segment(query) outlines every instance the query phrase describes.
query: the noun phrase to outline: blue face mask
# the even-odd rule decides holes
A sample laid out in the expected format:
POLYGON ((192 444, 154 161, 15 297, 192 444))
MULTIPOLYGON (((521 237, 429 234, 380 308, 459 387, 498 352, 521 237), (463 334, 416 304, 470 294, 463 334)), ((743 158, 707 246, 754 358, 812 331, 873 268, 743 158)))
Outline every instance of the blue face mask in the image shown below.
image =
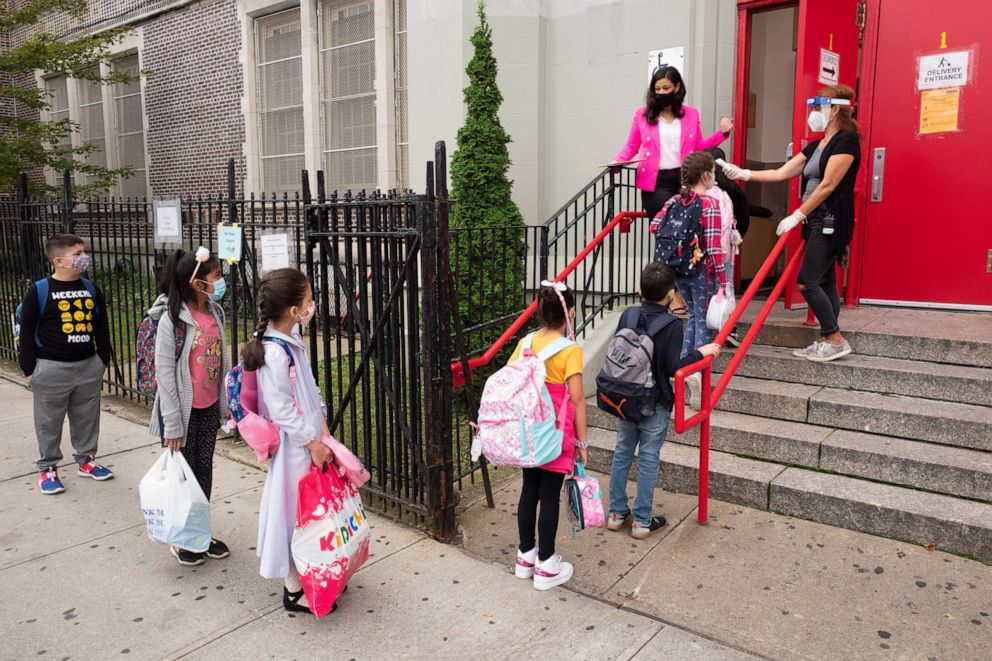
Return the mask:
POLYGON ((222 277, 212 283, 215 290, 210 295, 211 299, 215 302, 219 303, 223 299, 226 292, 226 280, 222 277))

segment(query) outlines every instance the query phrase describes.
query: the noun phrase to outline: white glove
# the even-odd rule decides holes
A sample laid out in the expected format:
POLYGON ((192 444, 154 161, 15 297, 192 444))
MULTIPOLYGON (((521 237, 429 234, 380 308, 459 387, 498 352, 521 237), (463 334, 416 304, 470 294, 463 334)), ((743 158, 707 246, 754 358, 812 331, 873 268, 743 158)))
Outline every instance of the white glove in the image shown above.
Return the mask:
POLYGON ((806 220, 807 216, 798 209, 782 220, 778 225, 776 233, 780 236, 785 233, 790 231, 806 220))
POLYGON ((724 173, 732 180, 738 180, 749 181, 752 176, 752 171, 749 169, 743 169, 731 163, 721 163, 724 173))

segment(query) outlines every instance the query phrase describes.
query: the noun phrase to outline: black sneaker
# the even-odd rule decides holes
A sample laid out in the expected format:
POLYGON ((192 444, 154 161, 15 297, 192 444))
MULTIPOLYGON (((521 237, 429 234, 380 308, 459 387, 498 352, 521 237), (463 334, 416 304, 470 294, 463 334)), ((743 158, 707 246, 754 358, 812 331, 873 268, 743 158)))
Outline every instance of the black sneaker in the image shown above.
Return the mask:
POLYGON ((632 527, 631 534, 635 539, 643 539, 663 528, 667 525, 667 521, 664 517, 656 516, 651 519, 650 523, 646 525, 639 522, 635 522, 632 527))
POLYGON ((212 559, 222 559, 227 557, 231 554, 226 544, 216 539, 212 539, 205 554, 206 557, 212 559))
POLYGON ((739 327, 735 326, 727 338, 727 343, 734 347, 738 347, 742 344, 743 338, 739 331, 739 327))
POLYGON ((174 546, 170 546, 170 551, 180 564, 184 566, 196 566, 204 563, 204 558, 205 554, 202 552, 194 552, 174 546))

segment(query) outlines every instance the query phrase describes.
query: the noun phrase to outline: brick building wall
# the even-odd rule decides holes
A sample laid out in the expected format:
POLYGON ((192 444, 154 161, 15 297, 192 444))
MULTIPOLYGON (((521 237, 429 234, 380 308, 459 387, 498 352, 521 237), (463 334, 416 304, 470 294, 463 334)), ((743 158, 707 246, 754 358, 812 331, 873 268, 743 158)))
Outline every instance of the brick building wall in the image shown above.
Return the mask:
POLYGON ((243 152, 245 120, 241 107, 243 91, 243 73, 239 58, 241 31, 237 18, 236 0, 204 0, 155 17, 141 25, 143 36, 140 64, 152 73, 146 77, 144 102, 148 128, 147 143, 150 182, 153 195, 226 192, 226 166, 228 158, 235 157, 236 181, 240 193, 245 171, 243 152))

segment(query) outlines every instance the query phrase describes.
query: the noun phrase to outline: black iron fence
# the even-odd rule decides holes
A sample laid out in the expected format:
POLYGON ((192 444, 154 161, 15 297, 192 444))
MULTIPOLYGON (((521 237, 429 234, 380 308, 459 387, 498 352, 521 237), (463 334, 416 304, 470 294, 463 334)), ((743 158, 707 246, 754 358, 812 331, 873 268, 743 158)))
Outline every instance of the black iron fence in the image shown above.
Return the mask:
MULTIPOLYGON (((308 337, 312 369, 322 389, 332 432, 368 465, 373 475, 369 490, 391 503, 429 519, 439 539, 453 534, 454 489, 481 469, 470 462, 468 422, 475 411, 485 369, 466 387, 453 390, 450 363, 483 353, 529 303, 541 280, 552 277, 580 253, 617 211, 638 208, 632 170, 604 171, 541 226, 449 230, 444 147, 439 143, 435 163, 428 164, 427 193, 327 193, 319 171, 313 194, 305 171, 300 194, 235 197, 232 166, 227 193, 180 198, 184 249, 193 250, 202 244, 215 252, 219 223, 239 223, 243 231, 242 260, 226 267, 229 293, 224 301, 233 363, 255 324, 255 300, 262 235, 275 231, 287 234, 290 262, 309 274, 318 311, 308 337)), ((28 285, 51 272, 43 243, 52 233, 69 232, 83 237, 93 261, 88 274, 105 293, 113 354, 104 381, 109 392, 140 401, 148 401, 136 388, 135 331, 157 294, 156 277, 168 253, 155 247, 151 201, 113 198, 73 201, 67 174, 64 198, 57 202, 30 198, 24 180, 16 199, 0 199, 0 316, 0 358, 16 359, 12 320, 28 285)), ((610 236, 584 260, 568 282, 578 296, 577 332, 585 333, 608 308, 634 298, 640 268, 649 257, 646 224, 642 223, 626 234, 610 236)), ((512 341, 492 365, 503 364, 514 345, 512 341)))

